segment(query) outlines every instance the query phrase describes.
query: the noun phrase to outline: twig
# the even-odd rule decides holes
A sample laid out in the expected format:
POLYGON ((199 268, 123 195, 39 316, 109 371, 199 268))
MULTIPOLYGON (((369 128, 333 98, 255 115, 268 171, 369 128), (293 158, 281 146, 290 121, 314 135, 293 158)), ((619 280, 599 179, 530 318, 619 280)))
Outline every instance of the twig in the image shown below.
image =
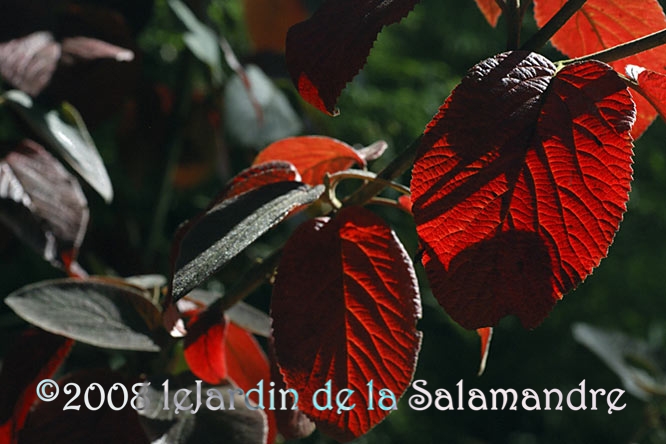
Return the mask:
POLYGON ((584 5, 587 0, 568 0, 546 24, 529 39, 526 43, 522 45, 521 49, 529 51, 535 51, 543 47, 558 30, 584 5))
POLYGON ((595 60, 610 63, 654 48, 666 44, 666 29, 653 33, 620 45, 619 45, 591 54, 577 58, 560 61, 558 64, 565 65, 584 61, 595 60))
POLYGON ((507 19, 507 50, 513 50, 518 48, 520 44, 521 14, 520 16, 520 0, 507 0, 505 12, 507 19))
POLYGON ((377 174, 377 178, 382 180, 375 180, 368 182, 348 198, 343 204, 346 206, 362 205, 383 190, 387 186, 386 181, 392 181, 401 175, 411 167, 414 161, 422 136, 419 136, 402 152, 396 157, 381 171, 377 174))

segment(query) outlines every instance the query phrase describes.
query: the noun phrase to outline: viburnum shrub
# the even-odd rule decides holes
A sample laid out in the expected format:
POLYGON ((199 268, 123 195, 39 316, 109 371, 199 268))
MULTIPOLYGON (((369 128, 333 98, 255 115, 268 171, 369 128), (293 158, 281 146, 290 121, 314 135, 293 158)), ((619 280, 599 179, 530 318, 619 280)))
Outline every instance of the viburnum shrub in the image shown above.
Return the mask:
MULTIPOLYGON (((420 348, 421 295, 412 259, 388 223, 365 206, 378 203, 413 214, 419 241, 417 257, 424 266, 432 293, 453 321, 480 334, 484 363, 494 326, 506 315, 516 315, 525 328, 536 328, 564 295, 577 287, 605 257, 626 210, 632 177, 633 143, 666 107, 666 17, 657 0, 476 0, 491 26, 504 14, 507 27, 507 51, 473 65, 415 141, 376 174, 365 167, 384 153, 387 144, 379 142, 361 150, 324 135, 292 137, 274 142, 261 151, 251 166, 233 178, 205 210, 184 223, 174 236, 169 277, 143 276, 134 278, 88 277, 76 261, 89 214, 78 180, 38 143, 27 139, 11 149, 0 164, 1 218, 47 259, 73 277, 36 283, 14 292, 4 301, 22 318, 46 331, 29 329, 6 357, 0 379, 0 433, 10 442, 41 441, 71 433, 62 397, 53 403, 35 402, 36 382, 54 374, 75 340, 99 347, 157 353, 156 363, 181 351, 189 369, 147 367, 131 377, 112 372, 67 374, 61 381, 87 386, 95 382, 111 401, 119 392, 113 384, 152 383, 142 396, 149 406, 163 406, 162 387, 195 389, 197 379, 210 386, 255 390, 251 399, 287 388, 298 394, 298 410, 240 409, 182 415, 156 408, 124 409, 107 427, 122 427, 123 442, 195 442, 212 437, 224 442, 273 443, 279 433, 286 438, 306 437, 316 428, 343 443, 366 434, 393 410, 376 407, 379 395, 392 406, 411 384, 420 348), (198 288, 267 232, 287 219, 298 224, 284 245, 241 275, 223 297, 198 288), (350 388, 349 410, 319 408, 311 402, 316 390, 327 387, 334 393, 350 388), (273 284, 270 316, 240 302, 266 280, 273 284), (523 42, 520 34, 524 15, 532 2, 538 31, 523 42), (549 41, 569 59, 552 61, 537 52, 549 41), (395 181, 411 168, 410 188, 395 181), (402 197, 379 196, 389 187, 402 197), (37 352, 27 356, 20 351, 27 347, 37 352), (269 338, 260 345, 254 334, 269 338)), ((59 36, 44 31, 0 45, 1 75, 18 90, 3 94, 4 103, 108 200, 113 195, 103 166, 73 108, 49 113, 32 104, 31 96, 42 90, 59 67, 107 57, 120 64, 131 61, 131 51, 92 38, 59 36), (18 63, 24 52, 52 54, 46 69, 18 63)), ((401 20, 418 4, 418 0, 325 0, 312 17, 289 28, 285 59, 293 82, 304 101, 333 116, 339 94, 364 65, 381 28, 401 20)), ((87 412, 76 426, 92 427, 102 413, 87 412)))

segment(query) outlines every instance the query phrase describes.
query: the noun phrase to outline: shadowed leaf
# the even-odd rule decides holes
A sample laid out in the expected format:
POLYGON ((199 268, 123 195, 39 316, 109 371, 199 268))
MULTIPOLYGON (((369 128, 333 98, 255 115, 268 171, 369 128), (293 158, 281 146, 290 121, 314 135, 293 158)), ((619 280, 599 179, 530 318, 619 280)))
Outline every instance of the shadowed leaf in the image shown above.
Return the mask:
POLYGON ((308 102, 320 110, 334 115, 338 112, 335 106, 339 95, 346 85, 359 71, 365 63, 375 39, 383 27, 399 21, 413 9, 419 0, 326 0, 310 19, 292 26, 287 34, 286 49, 287 64, 293 82, 302 97, 308 102))
POLYGON ((334 219, 322 218, 306 222, 299 227, 285 245, 276 277, 271 306, 277 361, 287 386, 296 390, 299 396, 299 408, 314 420, 320 430, 340 441, 348 441, 365 433, 387 416, 390 411, 379 408, 375 403, 370 410, 367 385, 372 379, 374 390, 388 388, 398 398, 404 393, 412 378, 422 335, 415 327, 421 312, 419 289, 411 261, 395 234, 382 220, 368 210, 358 207, 350 207, 339 212, 334 219), (325 386, 330 381, 333 394, 344 388, 354 390, 347 405, 356 404, 350 411, 318 410, 311 401, 315 391, 325 386))
POLYGON ((15 340, 3 360, 2 370, 0 374, 0 442, 7 443, 13 443, 18 436, 18 432, 22 429, 29 411, 37 397, 35 390, 37 385, 42 379, 51 377, 64 360, 73 345, 73 341, 62 336, 54 335, 38 329, 28 329, 15 340))
POLYGON ((220 201, 224 199, 228 199, 268 184, 284 181, 301 181, 301 177, 295 166, 288 162, 284 161, 272 161, 254 165, 244 170, 228 182, 220 197, 215 200, 220 201))
POLYGON ((635 114, 633 103, 624 83, 609 66, 598 62, 588 62, 570 65, 555 73, 554 64, 534 53, 514 52, 501 54, 477 64, 456 88, 427 127, 412 174, 412 209, 424 254, 422 259, 434 294, 448 313, 465 328, 474 329, 496 325, 503 316, 515 313, 526 328, 534 328, 543 320, 558 300, 585 279, 606 255, 626 208, 631 179, 632 145, 629 133, 635 114))
MULTIPOLYGON (((609 48, 666 28, 666 18, 658 0, 588 0, 582 7, 551 39, 552 44, 569 57, 575 58, 609 48)), ((628 64, 634 64, 656 71, 662 71, 666 65, 666 46, 661 46, 609 64, 619 72, 624 72, 624 67, 628 64)), ((634 95, 637 109, 637 118, 631 133, 634 139, 638 139, 655 118, 657 114, 653 107, 642 97, 634 95)), ((534 0, 535 8, 535 17, 538 25, 542 26, 565 4, 567 0, 534 0)))
POLYGON ((55 266, 66 268, 75 260, 80 246, 84 238, 89 216, 87 202, 77 180, 51 155, 41 146, 31 140, 24 140, 0 162, 0 220, 9 226, 15 234, 55 266))
POLYGON ((24 287, 12 293, 4 300, 21 318, 47 331, 100 347, 114 349, 128 350, 159 351, 159 346, 154 342, 153 333, 160 323, 159 310, 135 287, 94 280, 68 279, 62 279, 41 282, 24 287))
POLYGON ((135 396, 132 390, 132 384, 122 374, 103 369, 84 370, 67 376, 59 380, 60 394, 56 399, 50 402, 40 402, 29 416, 24 429, 20 436, 20 443, 33 444, 43 443, 60 444, 95 442, 112 442, 132 444, 148 444, 149 441, 142 430, 137 412, 130 405, 130 400, 135 396), (73 398, 75 391, 65 392, 64 388, 68 383, 77 384, 81 389, 81 394, 69 406, 79 406, 79 410, 65 409, 66 403, 73 398), (111 404, 117 408, 124 406, 124 408, 112 409, 111 404))

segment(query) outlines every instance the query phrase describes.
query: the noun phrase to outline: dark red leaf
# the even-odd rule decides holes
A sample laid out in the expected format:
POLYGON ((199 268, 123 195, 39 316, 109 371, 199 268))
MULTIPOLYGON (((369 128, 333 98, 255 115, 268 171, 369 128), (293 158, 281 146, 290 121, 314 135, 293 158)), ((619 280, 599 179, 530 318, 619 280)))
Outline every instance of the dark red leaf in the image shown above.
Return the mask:
POLYGON ((41 380, 52 376, 70 351, 74 341, 61 336, 51 334, 41 330, 33 328, 24 332, 20 337, 12 342, 12 346, 4 358, 0 378, 0 442, 9 444, 14 442, 23 426, 31 406, 37 398, 35 388, 41 380))
MULTIPOLYGON (((290 391, 286 397, 288 403, 285 410, 278 408, 274 411, 278 432, 287 440, 299 439, 304 438, 312 434, 317 426, 299 409, 292 410, 291 407, 295 401, 290 391)), ((281 390, 287 390, 284 379, 279 369, 276 358, 273 338, 271 337, 269 342, 270 368, 271 381, 275 381, 275 393, 281 393, 281 390)))
POLYGON ((332 173, 348 169, 355 164, 366 166, 366 161, 352 147, 341 141, 326 136, 302 136, 284 139, 273 143, 260 152, 254 161, 254 165, 272 161, 287 161, 294 165, 300 174, 303 182, 312 185, 321 184, 326 173, 332 173))
POLYGON ((51 402, 40 402, 30 415, 20 436, 20 444, 44 443, 57 444, 104 442, 112 443, 145 444, 149 442, 139 422, 137 411, 128 404, 133 396, 132 389, 133 381, 128 381, 122 374, 103 369, 84 370, 61 379, 57 382, 60 388, 59 396, 51 402), (64 410, 65 404, 73 398, 73 394, 66 394, 63 389, 67 383, 76 383, 81 389, 81 395, 70 405, 80 405, 79 410, 64 410), (111 393, 111 388, 116 384, 123 384, 128 395, 125 407, 115 411, 110 407, 109 398, 114 406, 119 407, 125 403, 124 391, 117 385, 111 393), (102 406, 97 410, 92 410, 85 405, 86 399, 91 407, 102 406), (99 387, 91 386, 98 383, 105 395, 102 400, 99 387), (90 387, 96 387, 89 390, 86 396, 86 390, 90 387))
POLYGON ((666 120, 666 75, 656 72, 634 65, 627 65, 626 70, 626 75, 637 83, 638 87, 634 89, 646 99, 658 111, 662 118, 666 120))
POLYGON ((404 17, 412 10, 419 0, 326 0, 310 19, 292 26, 287 34, 286 49, 286 60, 291 77, 299 92, 306 101, 321 110, 333 115, 338 113, 335 106, 339 94, 364 65, 377 35, 384 26, 400 21, 404 17))
POLYGON ((505 315, 516 314, 526 328, 536 327, 563 295, 577 286, 606 255, 626 207, 631 178, 632 145, 629 133, 635 114, 634 105, 624 83, 609 66, 598 62, 587 62, 566 66, 556 73, 555 66, 545 58, 534 53, 514 52, 497 55, 475 66, 452 93, 426 130, 414 168, 411 187, 414 216, 423 251, 423 261, 434 293, 447 312, 461 325, 470 329, 493 326, 505 315))
MULTIPOLYGON (((588 0, 583 6, 551 39, 552 44, 558 49, 571 58, 578 57, 606 49, 666 28, 666 18, 658 0, 588 0)), ((634 64, 656 71, 662 71, 666 65, 666 46, 660 46, 610 64, 619 72, 624 72, 624 67, 628 64, 634 64)), ((643 133, 655 118, 657 114, 650 104, 640 96, 634 95, 637 109, 637 118, 631 133, 635 140, 643 133)), ((565 4, 567 0, 534 0, 537 25, 542 26, 565 4)))
POLYGON ((493 27, 496 27, 498 20, 502 13, 501 9, 498 5, 496 0, 475 0, 477 5, 490 25, 493 27))
POLYGON ((29 140, 24 140, 0 162, 0 220, 9 226, 20 238, 43 256, 46 260, 59 267, 66 268, 74 261, 85 234, 89 214, 86 199, 77 180, 50 154, 41 145, 29 140))
POLYGON ((485 370, 487 360, 489 353, 490 345, 493 333, 493 329, 494 328, 490 327, 483 328, 477 329, 477 333, 481 340, 481 357, 478 375, 482 375, 485 370))
POLYGON ((399 398, 409 385, 415 368, 421 337, 415 326, 421 312, 419 291, 412 263, 395 234, 378 216, 361 207, 350 207, 340 211, 334 219, 324 218, 308 221, 299 227, 285 245, 275 281, 271 310, 277 359, 287 387, 295 389, 299 396, 299 408, 315 421, 319 429, 340 441, 348 441, 365 433, 390 413, 378 407, 378 390, 387 388, 399 398), (330 380, 333 397, 342 389, 354 390, 347 405, 356 407, 348 411, 318 410, 312 405, 312 396, 330 380), (374 393, 371 410, 367 384, 373 380, 374 393))
POLYGON ((231 198, 270 183, 275 183, 283 181, 302 181, 301 177, 295 166, 288 162, 279 160, 263 162, 255 165, 242 171, 232 179, 226 186, 220 197, 216 198, 213 202, 218 203, 225 199, 231 198))

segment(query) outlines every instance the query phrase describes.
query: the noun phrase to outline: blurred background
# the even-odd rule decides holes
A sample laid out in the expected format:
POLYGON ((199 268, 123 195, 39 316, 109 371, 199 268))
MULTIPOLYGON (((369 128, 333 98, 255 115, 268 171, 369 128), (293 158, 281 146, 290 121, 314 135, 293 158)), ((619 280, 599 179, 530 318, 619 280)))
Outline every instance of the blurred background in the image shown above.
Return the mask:
MULTIPOLYGON (((232 176, 249 165, 259 150, 274 140, 296 134, 324 134, 361 147, 385 139, 390 149, 369 167, 376 172, 421 133, 453 87, 473 64, 504 50, 506 23, 501 17, 496 28, 490 27, 472 0, 423 0, 405 20, 382 31, 363 71, 344 90, 339 100, 340 116, 334 118, 321 114, 298 98, 284 65, 284 37, 289 25, 308 17, 321 0, 194 0, 168 3, 164 0, 10 1, 0 20, 0 42, 40 29, 51 29, 56 40, 82 33, 136 52, 133 62, 69 63, 35 99, 48 106, 66 99, 81 112, 109 173, 115 196, 109 205, 87 185, 83 185, 90 209, 89 228, 80 250, 79 263, 91 274, 127 276, 151 273, 168 274, 171 237, 180 223, 200 212, 232 176), (216 44, 210 47, 210 31, 225 39, 245 69, 263 113, 261 122, 238 76, 216 44)), ((666 126, 659 120, 636 142, 633 186, 627 212, 607 258, 581 286, 558 303, 551 315, 535 331, 525 331, 514 318, 505 318, 495 330, 486 371, 478 378, 479 340, 476 333, 461 329, 444 313, 430 293, 420 266, 424 312, 419 327, 425 334, 415 379, 426 379, 429 389, 444 388, 453 393, 459 380, 486 393, 492 388, 572 390, 584 379, 588 388, 624 388, 623 381, 634 381, 634 394, 624 394, 625 410, 608 415, 604 401, 596 411, 472 411, 411 411, 405 400, 415 392, 410 388, 396 411, 357 443, 598 443, 666 443, 666 390, 664 345, 666 337, 666 126), (578 341, 572 332, 577 323, 604 330, 578 329, 578 341)), ((0 226, 0 295, 4 296, 26 284, 64 275, 23 244, 10 230, 0 226)), ((216 276, 210 285, 223 292, 255 258, 264 256, 284 241, 293 227, 286 224, 263 238, 216 276)), ((391 223, 413 256, 417 248, 413 221, 400 211, 373 207, 391 223)), ((67 367, 102 365, 114 357, 101 350, 77 345, 67 367)), ((26 130, 4 106, 0 110, 0 140, 22 139, 26 130)), ((3 304, 0 308, 0 328, 8 338, 26 326, 3 304)), ((270 287, 264 286, 247 300, 265 310, 269 303, 270 287)), ((536 30, 529 10, 524 24, 523 40, 536 30)), ((547 46, 542 53, 554 61, 566 58, 547 46)), ((301 442, 324 443, 329 441, 317 432, 301 442)), ((4 91, 12 88, 5 75, 4 91)), ((2 342, 0 352, 3 356, 8 344, 2 342)))

